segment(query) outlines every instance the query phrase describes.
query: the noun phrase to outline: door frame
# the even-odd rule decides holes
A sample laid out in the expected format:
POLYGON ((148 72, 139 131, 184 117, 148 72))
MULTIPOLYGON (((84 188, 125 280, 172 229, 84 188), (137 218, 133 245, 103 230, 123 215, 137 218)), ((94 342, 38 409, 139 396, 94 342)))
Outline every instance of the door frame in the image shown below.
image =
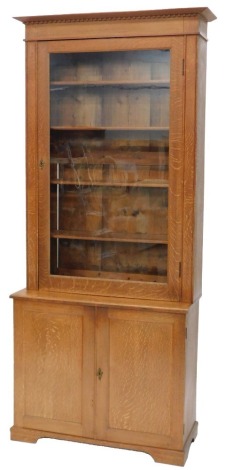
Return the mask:
POLYGON ((168 300, 179 300, 181 295, 181 279, 180 266, 182 254, 182 216, 183 194, 183 165, 184 143, 183 113, 184 103, 184 77, 182 73, 182 66, 184 54, 184 38, 171 36, 160 38, 125 38, 93 39, 70 41, 45 41, 38 43, 37 54, 38 83, 37 90, 37 129, 38 133, 37 144, 38 149, 37 156, 38 178, 38 238, 33 245, 33 253, 37 248, 38 256, 38 288, 45 290, 51 290, 78 293, 88 293, 96 295, 149 299, 168 300), (169 197, 168 220, 168 246, 167 283, 161 283, 100 279, 63 276, 50 274, 50 178, 49 174, 50 146, 49 123, 50 119, 49 76, 49 54, 53 53, 132 50, 140 50, 143 49, 171 49, 171 79, 170 112, 169 165, 169 197), (44 166, 39 162, 44 161, 44 166))

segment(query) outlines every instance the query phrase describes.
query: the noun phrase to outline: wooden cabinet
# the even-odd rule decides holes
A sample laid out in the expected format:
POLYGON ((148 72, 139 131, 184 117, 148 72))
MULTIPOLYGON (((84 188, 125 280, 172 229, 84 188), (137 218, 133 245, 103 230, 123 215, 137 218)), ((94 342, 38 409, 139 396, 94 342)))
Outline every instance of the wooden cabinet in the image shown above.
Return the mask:
POLYGON ((15 335, 15 423, 11 430, 12 439, 34 442, 41 437, 52 437, 145 451, 151 454, 156 461, 183 465, 187 457, 190 444, 197 434, 195 406, 197 347, 198 303, 201 292, 201 267, 204 135, 205 67, 207 22, 216 18, 207 8, 176 10, 19 18, 26 26, 27 82, 27 288, 14 295, 15 335))

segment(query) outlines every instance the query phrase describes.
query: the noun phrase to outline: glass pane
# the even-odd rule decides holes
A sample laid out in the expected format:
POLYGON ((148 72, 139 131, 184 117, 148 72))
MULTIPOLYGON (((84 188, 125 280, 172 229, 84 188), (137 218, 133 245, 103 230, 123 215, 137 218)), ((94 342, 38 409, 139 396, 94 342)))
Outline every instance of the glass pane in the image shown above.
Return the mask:
POLYGON ((170 54, 168 50, 152 50, 147 51, 71 54, 51 54, 50 61, 51 92, 50 167, 51 189, 51 273, 55 275, 83 276, 158 282, 167 282, 168 234, 169 109, 170 87, 170 54))

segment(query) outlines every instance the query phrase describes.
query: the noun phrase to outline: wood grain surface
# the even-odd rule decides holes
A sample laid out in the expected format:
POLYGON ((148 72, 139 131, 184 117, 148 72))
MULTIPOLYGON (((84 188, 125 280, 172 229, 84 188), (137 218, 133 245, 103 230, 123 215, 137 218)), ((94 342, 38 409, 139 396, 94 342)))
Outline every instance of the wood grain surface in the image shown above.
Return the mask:
MULTIPOLYGON (((172 449, 166 449, 147 446, 142 446, 131 444, 118 442, 106 441, 98 439, 83 438, 83 437, 66 434, 66 439, 69 441, 73 441, 83 443, 104 446, 115 448, 127 449, 139 451, 149 454, 157 462, 180 466, 184 466, 188 455, 191 443, 194 441, 197 435, 198 423, 195 423, 182 450, 172 449)), ((45 431, 41 431, 30 429, 26 429, 15 426, 11 427, 11 439, 17 441, 36 443, 38 439, 45 437, 46 438, 65 439, 65 435, 63 434, 45 431)))
POLYGON ((203 224, 203 204, 204 182, 204 127, 205 105, 206 54, 206 42, 194 36, 187 38, 186 49, 186 69, 185 73, 186 87, 186 102, 188 102, 185 112, 185 132, 184 136, 185 140, 184 198, 183 215, 183 262, 182 285, 182 297, 184 301, 194 301, 201 296, 202 248, 203 224))
POLYGON ((104 373, 102 379, 97 385, 97 410, 96 414, 99 418, 97 422, 97 434, 103 439, 112 441, 118 439, 122 442, 134 443, 171 448, 172 445, 182 449, 183 443, 183 404, 184 382, 183 370, 185 358, 185 326, 184 317, 164 314, 144 313, 140 310, 118 309, 108 308, 110 309, 98 309, 97 318, 97 334, 96 338, 97 352, 97 363, 104 373))
POLYGON ((198 300, 201 294, 205 85, 207 22, 216 18, 208 8, 191 9, 17 18, 26 24, 27 138, 27 288, 12 295, 14 306, 14 425, 11 429, 11 439, 35 443, 39 438, 48 437, 148 452, 158 462, 184 466, 192 440, 197 436, 196 405, 197 345, 198 329, 198 300))
POLYGON ((93 432, 93 403, 94 357, 94 333, 93 310, 87 307, 65 305, 61 304, 55 307, 54 303, 25 302, 16 300, 15 309, 15 406, 16 411, 15 420, 16 425, 22 422, 24 427, 57 431, 89 435, 93 432))
POLYGON ((27 227, 27 287, 30 289, 38 289, 38 182, 37 141, 37 60, 37 43, 26 44, 26 182, 27 186, 26 195, 27 227))
POLYGON ((140 11, 136 12, 98 13, 82 15, 62 15, 31 17, 24 17, 16 18, 26 24, 26 40, 34 41, 37 40, 56 40, 86 38, 140 36, 150 36, 201 34, 205 33, 202 23, 206 24, 207 21, 212 21, 217 17, 207 8, 197 8, 165 10, 140 11), (74 28, 74 23, 76 23, 76 28, 74 28), (98 26, 101 21, 101 27, 98 26))

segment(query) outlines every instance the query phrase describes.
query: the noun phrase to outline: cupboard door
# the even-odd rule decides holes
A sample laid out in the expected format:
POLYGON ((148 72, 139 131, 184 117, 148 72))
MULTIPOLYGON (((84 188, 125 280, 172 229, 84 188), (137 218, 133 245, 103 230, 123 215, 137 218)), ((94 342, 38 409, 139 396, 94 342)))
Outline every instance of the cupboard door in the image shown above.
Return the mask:
POLYGON ((38 146, 39 170, 39 288, 87 293, 153 299, 180 299, 180 273, 182 230, 183 126, 183 94, 184 78, 182 74, 183 38, 139 38, 77 41, 45 42, 38 45, 38 146))
POLYGON ((15 301, 15 407, 16 411, 15 424, 22 427, 82 436, 92 436, 93 430, 93 396, 94 366, 93 362, 94 354, 94 315, 94 311, 90 308, 61 304, 54 305, 47 302, 28 302, 15 301))
POLYGON ((184 354, 185 331, 184 318, 178 315, 150 313, 111 309, 107 312, 99 311, 97 321, 99 326, 97 340, 97 367, 103 373, 97 377, 97 414, 99 418, 97 424, 97 433, 100 438, 107 440, 126 443, 132 443, 138 445, 168 447, 172 445, 182 449, 183 425, 183 416, 184 354))

